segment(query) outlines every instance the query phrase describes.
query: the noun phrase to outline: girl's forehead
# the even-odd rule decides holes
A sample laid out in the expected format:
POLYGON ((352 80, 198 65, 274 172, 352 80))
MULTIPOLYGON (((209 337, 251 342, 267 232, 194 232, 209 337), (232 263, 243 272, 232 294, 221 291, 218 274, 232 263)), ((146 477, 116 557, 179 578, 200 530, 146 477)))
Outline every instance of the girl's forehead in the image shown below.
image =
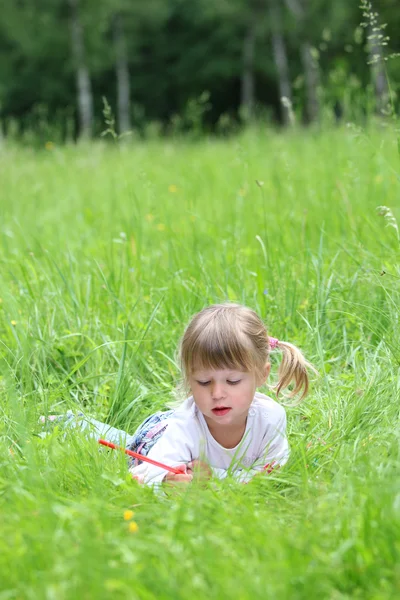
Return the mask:
POLYGON ((247 374, 247 372, 239 369, 223 368, 225 369, 210 369, 199 367, 193 369, 191 374, 194 376, 204 375, 209 377, 216 376, 223 376, 237 374, 247 374))

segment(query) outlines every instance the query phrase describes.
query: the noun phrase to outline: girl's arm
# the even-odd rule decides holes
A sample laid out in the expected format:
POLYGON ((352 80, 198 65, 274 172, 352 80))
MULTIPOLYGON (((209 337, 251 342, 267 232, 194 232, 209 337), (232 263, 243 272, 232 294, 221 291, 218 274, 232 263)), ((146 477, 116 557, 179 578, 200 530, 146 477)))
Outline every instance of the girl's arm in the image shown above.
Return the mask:
POLYGON ((164 470, 144 462, 137 466, 129 468, 132 475, 140 481, 146 484, 160 484, 164 480, 173 482, 186 481, 190 481, 192 477, 191 473, 187 471, 186 466, 195 456, 198 434, 195 427, 192 423, 176 421, 172 420, 168 425, 166 430, 148 454, 148 457, 173 467, 182 466, 182 474, 176 475, 171 474, 164 470))

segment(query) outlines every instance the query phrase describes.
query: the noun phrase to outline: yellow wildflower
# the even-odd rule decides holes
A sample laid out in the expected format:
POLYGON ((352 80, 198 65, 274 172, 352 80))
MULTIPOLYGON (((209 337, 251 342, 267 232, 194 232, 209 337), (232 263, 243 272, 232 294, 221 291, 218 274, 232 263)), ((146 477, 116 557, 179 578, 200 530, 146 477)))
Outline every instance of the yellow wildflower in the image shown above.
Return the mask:
POLYGON ((303 310, 307 308, 309 304, 309 302, 308 298, 305 298, 302 302, 299 307, 303 310))
POLYGON ((54 149, 54 143, 50 141, 47 141, 45 144, 45 148, 50 151, 54 149))
POLYGON ((379 174, 375 176, 375 183, 379 183, 378 184, 382 183, 383 179, 382 175, 379 175, 379 174))
POLYGON ((148 222, 152 222, 154 219, 154 215, 150 213, 145 216, 147 217, 145 217, 148 222))
POLYGON ((161 223, 158 223, 156 227, 158 231, 165 231, 166 227, 165 224, 161 223))
POLYGON ((128 528, 130 533, 135 533, 137 532, 139 528, 137 523, 135 521, 131 521, 129 524, 128 528))
POLYGON ((174 184, 170 184, 168 188, 169 192, 172 193, 176 193, 178 189, 176 185, 174 184))
POLYGON ((15 320, 11 320, 11 325, 16 326, 17 325, 17 321, 15 320))
POLYGON ((124 520, 127 521, 131 520, 133 518, 134 514, 135 513, 131 510, 128 509, 124 511, 123 516, 124 520))

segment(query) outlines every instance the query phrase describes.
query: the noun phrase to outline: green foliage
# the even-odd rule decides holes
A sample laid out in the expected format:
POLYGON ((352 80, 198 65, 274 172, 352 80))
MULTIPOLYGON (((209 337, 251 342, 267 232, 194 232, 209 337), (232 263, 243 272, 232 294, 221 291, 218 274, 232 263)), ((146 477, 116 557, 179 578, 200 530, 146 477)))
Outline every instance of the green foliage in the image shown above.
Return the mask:
POLYGON ((110 135, 114 141, 118 139, 118 135, 115 130, 115 118, 112 112, 111 107, 105 97, 103 97, 103 112, 104 120, 106 125, 106 129, 102 132, 102 136, 110 135))

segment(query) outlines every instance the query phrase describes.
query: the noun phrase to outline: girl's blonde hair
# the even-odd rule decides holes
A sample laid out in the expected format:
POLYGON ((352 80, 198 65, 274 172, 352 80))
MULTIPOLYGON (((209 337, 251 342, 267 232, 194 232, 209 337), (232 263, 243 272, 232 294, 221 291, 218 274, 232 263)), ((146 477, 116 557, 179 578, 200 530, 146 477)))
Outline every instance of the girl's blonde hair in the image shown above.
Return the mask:
POLYGON ((180 346, 180 361, 185 389, 189 389, 188 379, 191 372, 196 369, 231 369, 245 371, 255 371, 257 379, 262 379, 266 363, 268 362, 272 345, 282 351, 282 358, 278 372, 278 383, 272 387, 278 396, 281 391, 294 382, 294 388, 288 397, 292 397, 301 392, 300 401, 306 396, 309 386, 307 369, 315 370, 313 366, 305 359, 301 351, 292 344, 269 337, 265 325, 255 311, 242 305, 231 303, 210 305, 195 315, 185 330, 180 346))

